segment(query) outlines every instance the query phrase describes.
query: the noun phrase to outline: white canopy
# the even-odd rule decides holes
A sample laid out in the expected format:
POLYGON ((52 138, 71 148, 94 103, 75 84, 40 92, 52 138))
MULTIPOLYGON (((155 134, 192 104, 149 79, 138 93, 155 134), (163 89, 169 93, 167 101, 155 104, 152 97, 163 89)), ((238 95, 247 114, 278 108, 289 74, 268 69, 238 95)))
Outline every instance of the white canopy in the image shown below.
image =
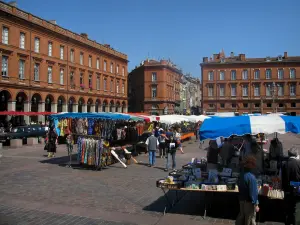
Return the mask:
POLYGON ((178 116, 180 115, 164 115, 160 116, 160 121, 161 123, 170 124, 179 123, 183 121, 189 121, 188 119, 181 117, 178 116))
POLYGON ((199 121, 203 122, 205 119, 210 118, 210 117, 202 115, 198 116, 192 115, 193 116, 179 115, 162 115, 164 116, 160 116, 160 122, 163 123, 170 124, 179 123, 183 121, 194 122, 199 122, 199 121))

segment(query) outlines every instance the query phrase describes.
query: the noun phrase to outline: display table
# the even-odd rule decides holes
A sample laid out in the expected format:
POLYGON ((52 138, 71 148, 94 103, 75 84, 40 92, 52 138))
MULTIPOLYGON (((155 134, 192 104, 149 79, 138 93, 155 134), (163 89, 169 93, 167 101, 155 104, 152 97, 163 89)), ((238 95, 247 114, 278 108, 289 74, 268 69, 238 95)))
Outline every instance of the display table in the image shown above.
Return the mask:
POLYGON ((209 190, 195 189, 185 188, 169 189, 165 187, 160 187, 164 194, 167 204, 164 209, 164 215, 174 207, 187 193, 192 192, 203 192, 204 194, 204 213, 203 217, 205 220, 207 212, 207 206, 209 205, 208 196, 209 198, 208 194, 212 194, 213 195, 216 193, 237 193, 240 191, 236 190, 225 190, 227 191, 209 190), (169 191, 175 191, 175 200, 172 200, 170 197, 172 196, 168 196, 169 191), (182 196, 179 195, 179 192, 183 192, 182 196), (169 210, 168 208, 169 205, 169 210))
MULTIPOLYGON (((200 189, 180 188, 175 188, 159 187, 163 192, 167 203, 164 210, 164 215, 169 211, 174 208, 176 204, 179 203, 182 198, 188 193, 196 192, 200 193, 200 192, 204 193, 204 213, 203 218, 205 219, 207 214, 207 210, 212 207, 211 206, 211 197, 214 197, 215 194, 222 193, 235 194, 235 197, 239 197, 236 195, 240 192, 237 190, 222 190, 224 191, 216 190, 206 190, 200 189), (171 195, 169 195, 169 191, 174 191, 175 193, 175 200, 174 198, 173 200, 171 195), (181 191, 182 195, 179 194, 181 191)), ((269 210, 268 209, 268 204, 270 200, 280 201, 281 200, 283 201, 283 199, 275 199, 269 197, 261 194, 262 193, 259 193, 260 205, 262 206, 261 209, 269 210)), ((261 214, 258 214, 259 219, 260 218, 261 214)))

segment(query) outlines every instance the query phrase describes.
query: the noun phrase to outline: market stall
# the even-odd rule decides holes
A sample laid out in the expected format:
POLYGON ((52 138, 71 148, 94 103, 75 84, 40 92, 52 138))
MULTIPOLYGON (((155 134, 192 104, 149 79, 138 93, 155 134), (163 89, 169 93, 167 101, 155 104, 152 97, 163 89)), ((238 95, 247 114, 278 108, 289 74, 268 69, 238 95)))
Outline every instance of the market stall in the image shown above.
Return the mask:
POLYGON ((189 119, 185 118, 184 116, 178 115, 163 115, 165 116, 160 116, 160 121, 161 127, 163 127, 166 131, 168 128, 172 128, 175 130, 180 130, 181 137, 180 137, 182 141, 189 139, 195 135, 194 130, 195 132, 195 122, 190 122, 189 119))
MULTIPOLYGON (((235 149, 235 152, 229 164, 225 166, 219 162, 215 168, 209 168, 207 159, 199 159, 193 158, 190 163, 186 165, 181 169, 175 172, 171 172, 167 178, 158 180, 156 186, 162 189, 168 202, 171 202, 167 194, 169 190, 179 191, 184 192, 195 191, 207 193, 239 193, 237 184, 240 176, 240 167, 239 163, 241 159, 244 147, 244 142, 235 149)), ((245 135, 253 135, 253 138, 258 137, 262 139, 265 135, 277 133, 283 134, 289 132, 300 134, 300 118, 291 116, 257 116, 253 117, 241 116, 235 117, 214 117, 204 121, 200 129, 200 140, 211 139, 220 141, 222 137, 228 138, 235 134, 243 140, 245 135)), ((262 170, 255 169, 258 183, 259 196, 271 199, 284 199, 284 194, 281 185, 281 178, 279 174, 281 164, 278 160, 282 160, 281 156, 278 158, 276 154, 273 158, 271 151, 272 145, 269 153, 263 154, 262 147, 255 157, 262 156, 262 158, 258 157, 262 163, 262 170), (267 161, 269 163, 263 163, 267 161)), ((271 141, 278 142, 277 136, 271 141)), ((171 203, 170 207, 174 206, 171 203)), ((204 214, 206 216, 206 209, 204 214)))
POLYGON ((51 115, 51 120, 55 127, 56 133, 60 136, 65 136, 69 134, 73 136, 74 143, 76 143, 78 151, 77 160, 80 165, 92 166, 98 169, 116 162, 116 160, 120 161, 121 155, 127 158, 128 150, 133 146, 129 145, 124 145, 124 142, 120 145, 116 146, 116 142, 121 141, 127 141, 138 134, 134 125, 136 124, 132 122, 129 115, 114 113, 60 113, 62 114, 51 115))

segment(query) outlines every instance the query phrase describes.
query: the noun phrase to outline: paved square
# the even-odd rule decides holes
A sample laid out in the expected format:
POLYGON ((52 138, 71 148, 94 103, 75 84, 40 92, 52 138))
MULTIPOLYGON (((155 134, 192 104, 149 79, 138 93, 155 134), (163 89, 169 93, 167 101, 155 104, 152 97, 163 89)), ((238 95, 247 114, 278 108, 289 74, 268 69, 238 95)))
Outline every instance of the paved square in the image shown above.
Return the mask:
MULTIPOLYGON (((150 168, 144 165, 147 161, 147 156, 143 155, 136 158, 142 164, 133 164, 124 169, 120 164, 115 164, 102 171, 94 171, 78 167, 70 168, 64 167, 68 159, 65 146, 61 145, 55 158, 48 159, 42 145, 32 147, 28 146, 18 149, 1 149, 2 156, 0 160, 0 224, 95 224, 142 224, 146 225, 163 224, 228 224, 233 222, 238 211, 236 197, 220 196, 204 221, 203 216, 203 195, 187 193, 174 209, 163 217, 163 213, 166 203, 162 191, 154 186, 157 179, 165 177, 167 173, 163 171, 165 160, 158 158, 156 168, 150 168)), ((193 157, 201 157, 206 155, 206 151, 199 149, 199 145, 196 141, 184 142, 184 154, 177 154, 177 163, 179 167, 186 163, 193 157)), ((300 146, 300 138, 292 134, 280 136, 285 150, 294 145, 300 146)), ((270 221, 264 224, 272 224, 270 221)))

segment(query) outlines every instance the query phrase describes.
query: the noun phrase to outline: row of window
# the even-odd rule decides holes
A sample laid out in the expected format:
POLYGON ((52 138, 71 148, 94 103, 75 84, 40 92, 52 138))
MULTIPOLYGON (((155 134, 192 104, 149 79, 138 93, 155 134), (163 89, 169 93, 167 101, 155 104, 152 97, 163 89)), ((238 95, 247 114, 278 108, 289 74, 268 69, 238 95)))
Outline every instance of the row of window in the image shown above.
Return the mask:
MULTIPOLYGON (((281 68, 277 70, 277 79, 284 79, 284 70, 281 68)), ((293 68, 292 67, 289 71, 289 75, 290 79, 296 79, 296 70, 293 68)), ((270 69, 266 69, 265 72, 265 79, 272 79, 272 70, 270 69)), ((260 70, 256 69, 258 70, 254 70, 254 79, 256 80, 261 79, 260 72, 260 70)), ((248 80, 249 78, 248 74, 248 70, 243 70, 242 73, 242 80, 248 80)), ((230 74, 231 76, 231 80, 236 80, 237 78, 237 74, 236 70, 231 70, 230 74)), ((209 71, 208 74, 208 79, 209 81, 213 81, 214 79, 214 73, 213 71, 209 71)), ((225 71, 220 71, 219 74, 219 80, 225 80, 225 71)))
MULTIPOLYGON (((276 91, 277 92, 277 96, 284 96, 284 92, 285 86, 282 84, 277 84, 277 89, 270 85, 266 85, 266 96, 271 97, 272 95, 276 95, 276 91)), ((289 86, 289 92, 290 96, 296 96, 296 84, 291 83, 289 86)), ((230 90, 232 98, 237 96, 237 85, 235 84, 231 84, 230 90)), ((261 95, 261 88, 259 84, 255 84, 257 85, 254 85, 254 96, 257 97, 261 95)), ((243 85, 242 88, 242 96, 244 97, 248 97, 249 95, 249 86, 247 85, 243 85)), ((220 84, 219 87, 219 97, 225 97, 225 86, 224 84, 220 84)), ((208 85, 208 95, 209 97, 213 97, 214 95, 214 87, 211 83, 211 85, 208 85)))
MULTIPOLYGON (((6 56, 2 56, 2 76, 4 77, 8 77, 8 57, 6 56)), ((25 60, 20 59, 19 62, 19 79, 25 79, 25 60)), ((34 67, 34 81, 40 81, 40 64, 35 62, 34 67)), ((47 81, 49 84, 53 83, 53 67, 48 65, 47 81)), ((65 73, 63 68, 60 68, 59 81, 59 85, 64 85, 64 81, 65 73)), ((74 72, 70 72, 70 83, 71 87, 75 87, 74 74, 74 72)), ((85 89, 84 84, 84 77, 82 72, 80 75, 80 87, 83 91, 85 89)), ((89 75, 88 86, 88 87, 92 91, 93 87, 92 81, 93 75, 89 75)), ((107 79, 108 78, 103 78, 103 90, 108 90, 107 79)), ((96 90, 100 90, 100 76, 97 76, 96 86, 96 90)), ((116 85, 116 92, 119 93, 120 91, 120 82, 121 81, 117 80, 116 85)), ((125 92, 125 81, 122 81, 121 92, 123 95, 125 92)), ((110 91, 113 91, 114 82, 112 78, 111 80, 110 85, 110 91)))
MULTIPOLYGON (((290 105, 291 108, 295 108, 297 103, 294 102, 290 103, 290 105)), ((261 104, 259 103, 255 103, 254 106, 254 108, 260 108, 261 106, 261 104)), ((237 108, 237 104, 235 103, 230 104, 231 108, 237 108)), ((243 103, 243 108, 249 108, 249 104, 247 103, 243 103)), ((272 103, 267 103, 266 106, 268 108, 272 108, 272 103)), ((280 103, 277 105, 279 108, 283 108, 284 106, 284 104, 280 103)), ((225 108, 225 103, 220 103, 220 108, 225 108)), ((209 108, 215 108, 215 104, 209 104, 209 108)))
MULTIPOLYGON (((2 30, 2 43, 4 44, 8 44, 9 30, 7 27, 3 27, 2 30)), ((25 40, 26 36, 25 33, 21 32, 20 35, 19 47, 22 49, 25 49, 25 40)), ((35 37, 34 42, 34 52, 39 53, 40 53, 40 39, 39 37, 35 37)), ((53 42, 49 41, 48 44, 48 56, 52 57, 53 55, 53 42)), ((75 50, 71 48, 70 53, 70 60, 71 62, 75 62, 75 50)), ((60 45, 60 59, 64 61, 64 46, 60 45)), ((79 60, 80 65, 84 65, 84 53, 80 51, 80 55, 79 60)), ((93 62, 92 57, 90 54, 88 57, 88 65, 89 67, 93 67, 92 62, 93 62)), ((98 57, 96 60, 96 69, 100 69, 100 60, 98 57)), ((106 72, 107 70, 107 62, 108 61, 104 60, 103 70, 106 72)), ((114 65, 112 62, 110 65, 110 72, 114 74, 114 65)), ((125 68, 123 65, 122 70, 122 76, 125 76, 125 68)), ((116 65, 116 73, 119 74, 119 65, 116 65)))

